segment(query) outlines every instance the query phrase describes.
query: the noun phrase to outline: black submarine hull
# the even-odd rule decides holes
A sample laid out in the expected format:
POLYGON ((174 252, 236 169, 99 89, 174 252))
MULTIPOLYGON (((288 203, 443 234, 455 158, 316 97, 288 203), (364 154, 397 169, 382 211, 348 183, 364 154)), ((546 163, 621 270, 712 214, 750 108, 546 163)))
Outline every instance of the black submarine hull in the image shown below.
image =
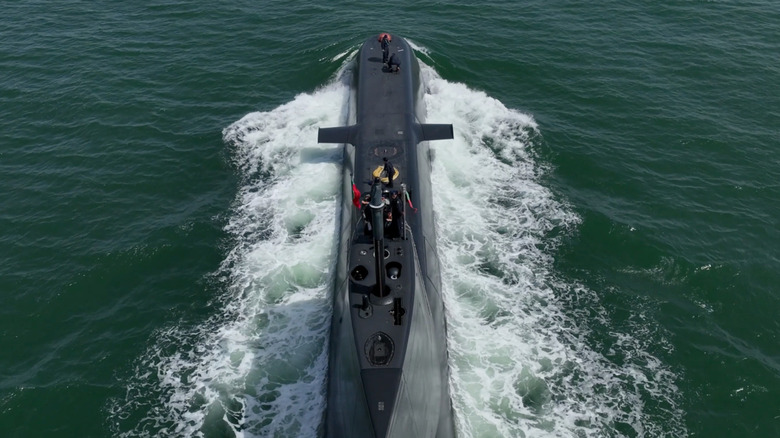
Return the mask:
POLYGON ((320 128, 318 142, 345 143, 343 190, 337 269, 331 330, 326 412, 323 432, 326 437, 428 437, 447 438, 456 436, 448 382, 449 374, 444 306, 441 293, 441 276, 436 247, 436 236, 430 179, 431 161, 428 140, 452 139, 452 125, 422 124, 425 118, 424 91, 418 62, 409 44, 401 37, 389 35, 385 58, 393 55, 401 70, 394 72, 384 62, 381 36, 368 38, 357 54, 348 127, 320 128), (373 192, 372 205, 361 205, 354 199, 355 189, 364 193, 373 192), (392 176, 382 172, 385 157, 396 171, 392 176), (364 216, 355 204, 375 213, 376 217, 364 216))

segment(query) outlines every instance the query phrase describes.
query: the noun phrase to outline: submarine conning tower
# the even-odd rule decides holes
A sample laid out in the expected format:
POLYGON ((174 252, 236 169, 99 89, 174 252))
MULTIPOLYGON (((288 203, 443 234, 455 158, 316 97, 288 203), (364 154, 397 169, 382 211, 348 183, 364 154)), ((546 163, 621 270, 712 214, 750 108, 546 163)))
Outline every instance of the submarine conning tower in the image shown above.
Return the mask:
POLYGON ((366 40, 357 54, 350 120, 355 124, 345 127, 319 129, 319 142, 345 143, 344 164, 344 197, 330 345, 328 391, 325 427, 327 437, 454 437, 454 425, 448 382, 449 375, 446 345, 446 333, 439 266, 436 250, 430 179, 431 163, 427 140, 453 139, 452 124, 423 124, 425 112, 419 64, 410 46, 402 37, 382 33, 366 40))

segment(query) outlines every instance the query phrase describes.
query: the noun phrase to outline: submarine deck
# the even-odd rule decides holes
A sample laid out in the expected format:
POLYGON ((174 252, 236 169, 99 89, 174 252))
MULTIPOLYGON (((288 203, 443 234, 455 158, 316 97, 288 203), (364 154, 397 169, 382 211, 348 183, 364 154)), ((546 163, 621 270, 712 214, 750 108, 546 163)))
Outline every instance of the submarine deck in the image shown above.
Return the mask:
MULTIPOLYGON (((358 89, 356 122, 359 129, 357 135, 355 180, 360 183, 371 184, 375 168, 383 164, 382 158, 388 158, 399 172, 399 178, 393 182, 396 189, 398 184, 406 182, 409 165, 409 158, 407 154, 416 144, 415 134, 408 129, 415 121, 414 94, 419 86, 414 79, 417 67, 411 48, 406 41, 396 36, 389 44, 389 56, 394 56, 400 61, 400 72, 391 72, 382 61, 382 50, 380 42, 375 39, 366 43, 359 54, 359 81, 362 86, 358 89)), ((362 191, 367 188, 366 184, 358 187, 362 191)))

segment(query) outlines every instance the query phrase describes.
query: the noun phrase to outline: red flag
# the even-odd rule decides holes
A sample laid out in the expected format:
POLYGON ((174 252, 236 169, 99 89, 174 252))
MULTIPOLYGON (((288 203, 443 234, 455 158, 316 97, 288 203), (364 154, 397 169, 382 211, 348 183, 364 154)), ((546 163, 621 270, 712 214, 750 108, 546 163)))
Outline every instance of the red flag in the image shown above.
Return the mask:
POLYGON ((352 188, 353 195, 353 199, 352 203, 358 208, 360 208, 360 201, 361 193, 356 186, 354 182, 353 181, 352 188))

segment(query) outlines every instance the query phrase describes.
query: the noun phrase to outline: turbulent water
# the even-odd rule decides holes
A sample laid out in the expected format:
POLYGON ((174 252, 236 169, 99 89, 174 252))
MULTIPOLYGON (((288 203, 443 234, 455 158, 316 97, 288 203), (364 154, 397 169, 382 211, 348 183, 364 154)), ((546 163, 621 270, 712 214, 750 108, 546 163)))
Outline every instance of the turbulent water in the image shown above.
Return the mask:
POLYGON ((771 437, 780 436, 780 329, 778 208, 780 167, 774 148, 780 135, 779 6, 770 2, 559 2, 408 2, 403 5, 302 2, 149 2, 135 5, 71 0, 57 3, 27 2, 6 6, 0 30, 0 194, 0 436, 109 436, 306 437, 319 435, 326 405, 327 346, 336 255, 342 152, 340 146, 316 144, 317 128, 346 124, 353 55, 367 35, 388 30, 408 37, 422 62, 428 123, 453 123, 455 140, 432 143, 434 201, 448 330, 452 391, 458 437, 771 437))

